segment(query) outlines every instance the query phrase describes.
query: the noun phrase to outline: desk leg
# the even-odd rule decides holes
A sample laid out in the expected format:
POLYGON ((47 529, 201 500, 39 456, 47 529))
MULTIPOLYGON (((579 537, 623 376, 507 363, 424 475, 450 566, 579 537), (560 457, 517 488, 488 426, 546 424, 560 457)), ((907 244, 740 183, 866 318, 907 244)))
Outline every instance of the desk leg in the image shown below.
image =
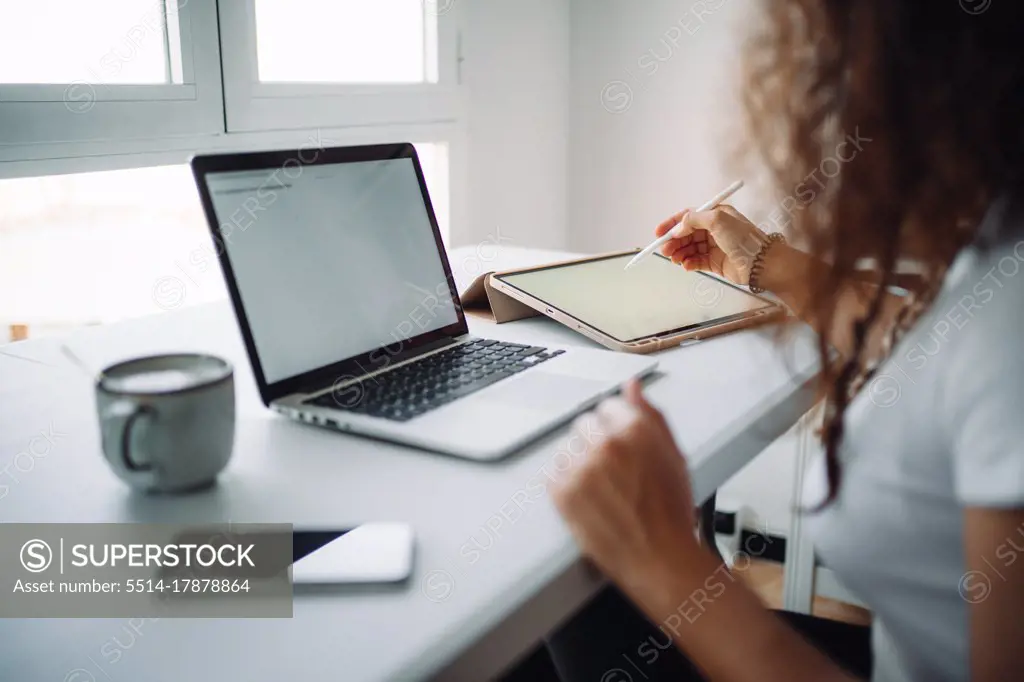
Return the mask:
POLYGON ((726 563, 725 558, 721 554, 718 548, 715 533, 715 522, 716 501, 717 493, 712 493, 700 507, 699 524, 700 537, 703 543, 721 563, 726 563))

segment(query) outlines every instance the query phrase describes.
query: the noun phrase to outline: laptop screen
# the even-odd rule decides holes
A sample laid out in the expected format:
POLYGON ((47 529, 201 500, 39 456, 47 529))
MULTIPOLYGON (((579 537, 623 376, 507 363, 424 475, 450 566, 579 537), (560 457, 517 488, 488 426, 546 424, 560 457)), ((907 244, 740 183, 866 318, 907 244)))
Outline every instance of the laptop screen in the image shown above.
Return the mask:
POLYGON ((382 348, 400 346, 409 339, 459 322, 412 157, 383 160, 284 166, 254 170, 210 172, 205 176, 211 203, 266 382, 270 384, 382 348))

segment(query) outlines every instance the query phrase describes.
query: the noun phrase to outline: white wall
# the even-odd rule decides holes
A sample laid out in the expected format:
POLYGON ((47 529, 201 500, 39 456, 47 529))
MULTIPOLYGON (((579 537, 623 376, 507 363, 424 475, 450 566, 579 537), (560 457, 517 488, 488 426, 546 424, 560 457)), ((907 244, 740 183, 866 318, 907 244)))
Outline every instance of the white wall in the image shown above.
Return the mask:
MULTIPOLYGON (((614 250, 648 243, 655 225, 676 211, 702 202, 734 178, 727 159, 740 141, 735 132, 743 125, 739 114, 740 48, 752 19, 751 4, 742 0, 641 0, 573 0, 571 10, 571 71, 568 247, 580 251, 614 250)), ((785 533, 791 517, 796 438, 788 435, 771 447, 725 486, 720 494, 752 507, 760 521, 774 532, 785 533)), ((746 189, 732 202, 756 220, 768 212, 756 189, 746 189)))
MULTIPOLYGON (((751 14, 751 4, 741 0, 645 0, 639 3, 616 0, 573 0, 572 7, 570 186, 570 247, 612 249, 647 243, 654 225, 685 206, 701 203, 733 179, 724 160, 737 143, 740 49, 751 14)), ((742 208, 751 208, 751 192, 746 190, 733 202, 742 208)))
POLYGON ((556 248, 565 247, 567 215, 567 148, 569 136, 569 70, 570 0, 463 0, 465 13, 463 82, 467 88, 467 129, 465 143, 465 222, 453 236, 453 244, 468 244, 477 235, 491 235, 498 229, 505 245, 556 248))

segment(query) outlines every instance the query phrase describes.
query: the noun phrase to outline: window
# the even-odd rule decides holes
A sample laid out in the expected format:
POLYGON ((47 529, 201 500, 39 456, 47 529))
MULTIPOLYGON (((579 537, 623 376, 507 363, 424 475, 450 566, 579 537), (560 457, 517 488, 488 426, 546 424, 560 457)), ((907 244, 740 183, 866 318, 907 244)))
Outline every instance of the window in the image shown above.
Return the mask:
POLYGON ((226 115, 229 132, 334 125, 394 125, 451 122, 460 119, 460 101, 457 95, 459 48, 456 4, 450 0, 239 0, 219 5, 222 40, 226 115))
POLYGON ((215 7, 209 0, 94 0, 85 3, 66 0, 37 0, 4 4, 0 11, 0 148, 0 161, 26 159, 25 146, 33 144, 55 145, 94 140, 118 140, 215 133, 222 128, 222 104, 215 7))
MULTIPOLYGON (((178 74, 171 74, 170 48, 180 55, 180 43, 169 39, 164 27, 174 22, 163 20, 166 7, 162 0, 97 0, 86 3, 68 3, 61 0, 37 0, 19 4, 17 20, 0 22, 0 82, 26 84, 90 82, 94 84, 148 84, 181 83, 180 56, 177 60, 178 74)), ((9 7, 3 14, 10 15, 15 11, 9 7)))
POLYGON ((255 0, 257 66, 259 82, 325 83, 437 83, 436 15, 428 13, 422 0, 331 0, 255 0))
POLYGON ((193 153, 299 147, 313 139, 332 145, 416 140, 438 218, 447 240, 450 220, 450 181, 449 150, 458 148, 463 122, 458 72, 460 2, 451 0, 28 0, 0 4, 0 292, 0 343, 16 328, 15 336, 84 324, 101 323, 223 297, 223 284, 214 259, 201 252, 209 237, 186 161, 193 153))
POLYGON ((87 160, 126 154, 173 153, 181 163, 194 151, 261 146, 288 146, 290 131, 328 130, 376 129, 373 138, 397 141, 411 138, 407 131, 428 126, 448 129, 462 121, 458 82, 460 3, 448 0, 70 0, 34 0, 0 5, 0 162, 44 160, 59 168, 65 159, 87 160))
MULTIPOLYGON (((81 325, 103 323, 221 299, 227 296, 195 186, 187 165, 5 180, 0 180, 0 292, 0 344, 13 337, 36 336, 81 325)), ((416 145, 444 240, 448 235, 448 152, 446 144, 429 143, 416 145)))

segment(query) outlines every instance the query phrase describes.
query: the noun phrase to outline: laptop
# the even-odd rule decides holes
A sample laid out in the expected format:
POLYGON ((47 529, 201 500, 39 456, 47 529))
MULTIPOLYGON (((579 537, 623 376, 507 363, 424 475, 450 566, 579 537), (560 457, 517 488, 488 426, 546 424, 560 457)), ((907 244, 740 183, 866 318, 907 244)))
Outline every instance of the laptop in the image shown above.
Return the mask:
POLYGON ((649 374, 657 363, 642 357, 594 349, 554 347, 499 341, 470 334, 415 148, 410 144, 381 145, 196 156, 191 164, 240 330, 264 405, 289 418, 314 425, 478 460, 492 460, 508 455, 616 391, 628 379, 649 374))

